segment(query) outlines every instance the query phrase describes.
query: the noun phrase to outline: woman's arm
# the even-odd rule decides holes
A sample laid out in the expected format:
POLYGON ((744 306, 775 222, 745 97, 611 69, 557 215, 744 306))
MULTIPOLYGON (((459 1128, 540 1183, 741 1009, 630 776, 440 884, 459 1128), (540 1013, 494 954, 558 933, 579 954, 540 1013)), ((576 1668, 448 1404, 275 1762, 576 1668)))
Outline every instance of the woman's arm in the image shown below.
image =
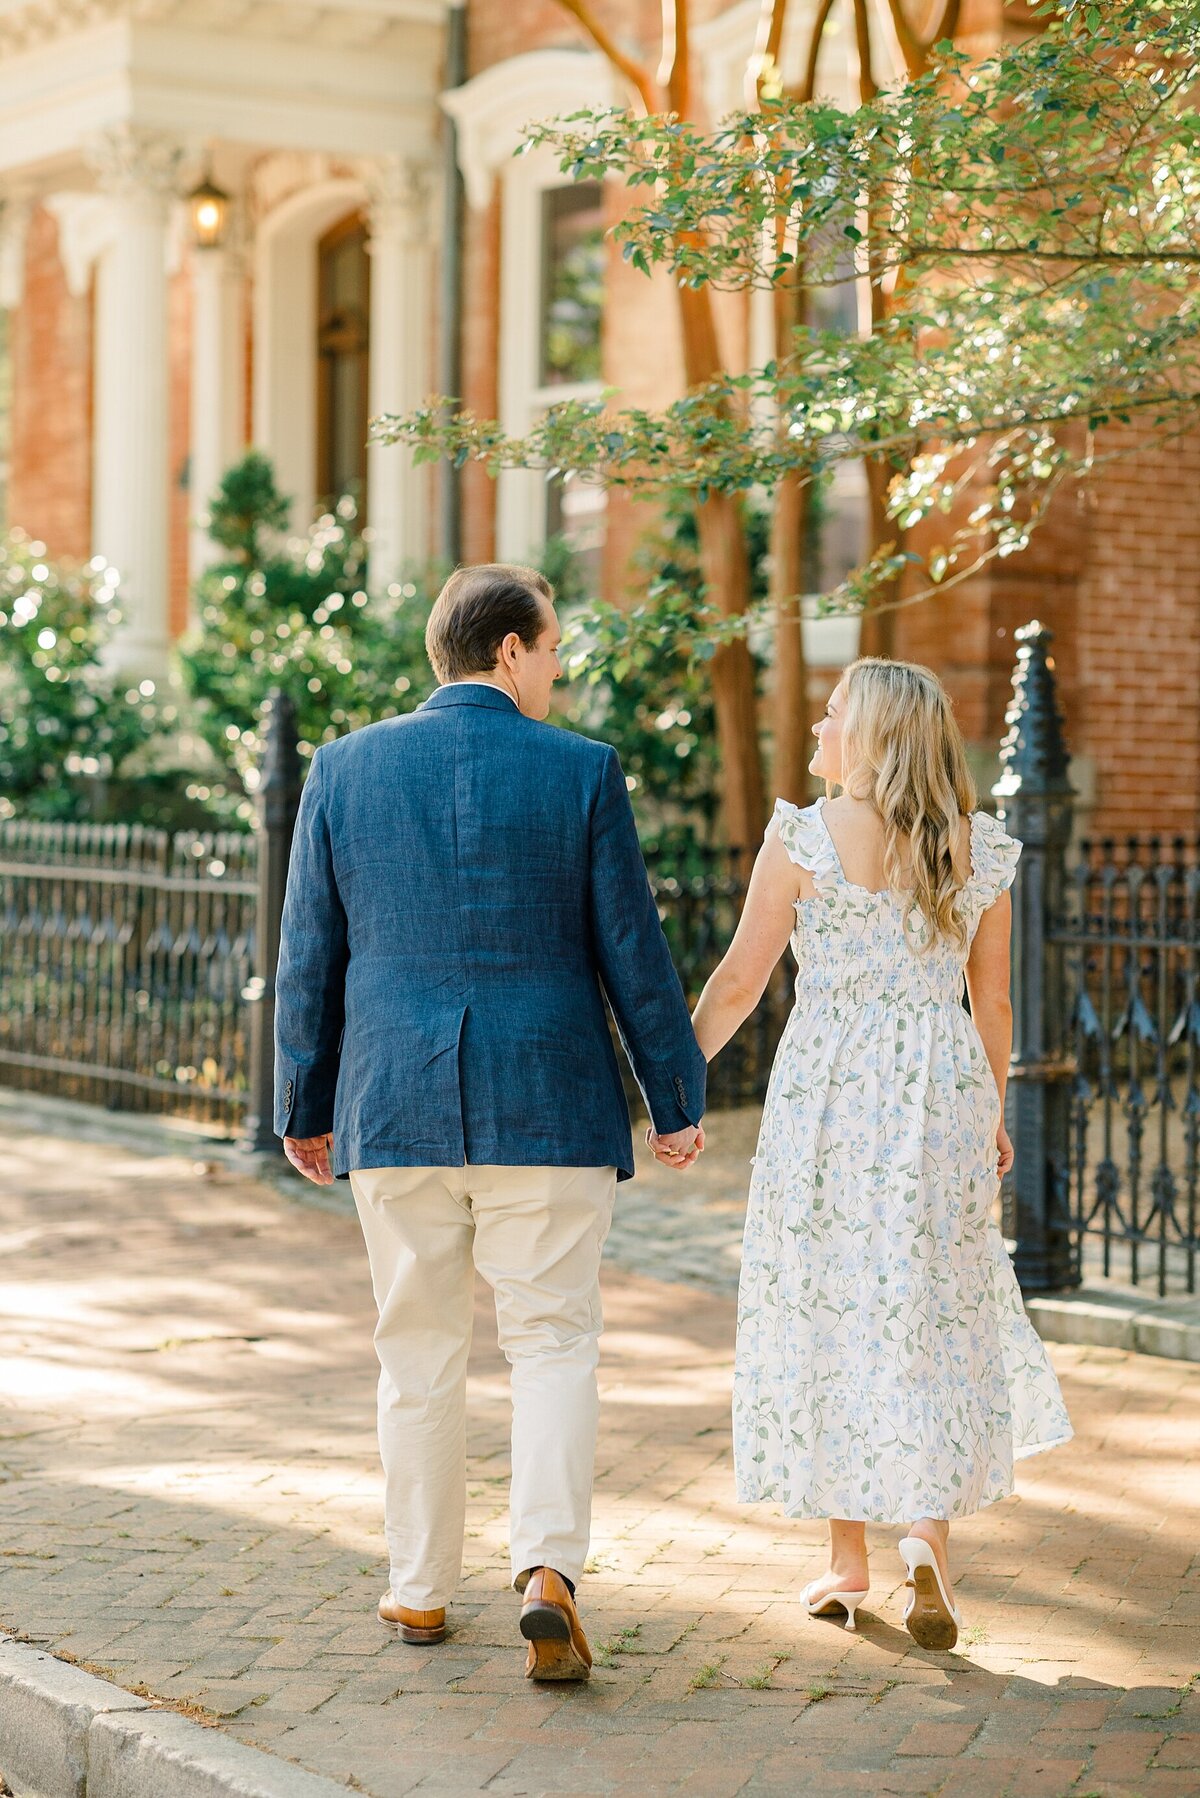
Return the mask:
POLYGON ((786 948, 795 924, 795 902, 801 889, 802 871, 791 861, 779 837, 777 828, 771 829, 756 860, 741 917, 731 946, 704 988, 693 1015, 693 1027, 702 1052, 710 1063, 758 1004, 771 973, 786 948))
MULTIPOLYGON (((982 914, 966 964, 966 980, 973 1020, 978 1031, 1000 1095, 1002 1117, 1012 1043, 1013 1019, 1010 991, 1011 896, 1007 890, 982 914)), ((1000 1175, 1007 1173, 1013 1162, 1013 1148, 1002 1120, 997 1136, 1000 1175)))
POLYGON ((1010 991, 1011 896, 1006 890, 983 914, 978 925, 966 966, 966 979, 972 1017, 980 1036, 1003 1103, 1012 1045, 1013 1018, 1010 991))

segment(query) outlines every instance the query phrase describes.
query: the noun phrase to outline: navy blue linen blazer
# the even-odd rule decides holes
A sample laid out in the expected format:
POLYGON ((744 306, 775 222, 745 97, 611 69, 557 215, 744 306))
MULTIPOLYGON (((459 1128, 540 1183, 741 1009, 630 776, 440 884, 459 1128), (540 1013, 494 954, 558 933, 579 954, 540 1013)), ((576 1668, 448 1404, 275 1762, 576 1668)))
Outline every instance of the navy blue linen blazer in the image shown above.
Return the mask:
POLYGON ((303 791, 291 854, 276 987, 276 1133, 300 1138, 333 1132, 333 1173, 380 1166, 615 1166, 623 1179, 633 1174, 630 1121, 601 993, 607 997, 650 1116, 661 1133, 697 1124, 703 1115, 706 1072, 650 890, 619 758, 612 748, 524 716, 502 690, 477 683, 443 686, 416 712, 362 728, 317 749, 303 791))

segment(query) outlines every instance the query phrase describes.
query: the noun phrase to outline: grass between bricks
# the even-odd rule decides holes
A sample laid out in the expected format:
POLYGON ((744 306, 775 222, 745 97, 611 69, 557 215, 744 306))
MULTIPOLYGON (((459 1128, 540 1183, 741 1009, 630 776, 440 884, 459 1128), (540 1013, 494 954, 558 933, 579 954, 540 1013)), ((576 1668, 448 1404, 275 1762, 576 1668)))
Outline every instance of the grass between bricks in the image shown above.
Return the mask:
POLYGON ((1191 1675, 1184 1685, 1176 1689, 1179 1694, 1174 1704, 1160 1711, 1139 1711, 1132 1714, 1139 1720, 1158 1720, 1178 1716, 1185 1700, 1200 1685, 1200 1671, 1191 1675))

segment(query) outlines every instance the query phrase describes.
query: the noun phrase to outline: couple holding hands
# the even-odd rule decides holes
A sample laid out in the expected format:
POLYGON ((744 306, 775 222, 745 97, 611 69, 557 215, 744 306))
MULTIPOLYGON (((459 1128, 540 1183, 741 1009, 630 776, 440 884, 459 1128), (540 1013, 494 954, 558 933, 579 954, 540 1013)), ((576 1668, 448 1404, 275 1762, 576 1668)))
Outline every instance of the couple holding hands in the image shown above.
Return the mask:
POLYGON ((440 687, 416 712, 363 728, 318 748, 305 785, 292 849, 276 990, 276 1128, 291 1162, 317 1184, 348 1177, 365 1236, 378 1312, 379 1428, 391 1577, 378 1614, 409 1642, 440 1642, 461 1569, 465 1511, 466 1377, 476 1268, 491 1286, 513 1394, 510 1554, 529 1678, 586 1679, 592 1660, 574 1597, 589 1547, 601 1315, 599 1267, 618 1183, 634 1174, 628 1113, 605 1008, 606 999, 652 1120, 647 1140, 660 1163, 684 1170, 702 1153, 706 1067, 751 1013, 789 942, 797 961, 796 1000, 775 1059, 753 1171, 745 1234, 733 1403, 737 1497, 830 1523, 830 1569, 806 1589, 809 1612, 854 1621, 869 1592, 865 1524, 902 1524, 909 1632, 926 1648, 952 1647, 961 1621, 948 1561, 948 1525, 1013 1491, 1013 1461, 1072 1434, 1052 1368, 1027 1318, 993 1213, 999 1178, 1013 1159, 1002 1110, 1011 1035, 1008 891, 1021 847, 976 805, 959 733, 940 683, 922 667, 865 659, 844 672, 816 729, 812 771, 840 794, 808 808, 777 802, 733 942, 689 1018, 646 877, 625 779, 614 749, 546 724, 561 638, 549 583, 527 568, 490 564, 457 570, 430 612, 426 645, 440 687))

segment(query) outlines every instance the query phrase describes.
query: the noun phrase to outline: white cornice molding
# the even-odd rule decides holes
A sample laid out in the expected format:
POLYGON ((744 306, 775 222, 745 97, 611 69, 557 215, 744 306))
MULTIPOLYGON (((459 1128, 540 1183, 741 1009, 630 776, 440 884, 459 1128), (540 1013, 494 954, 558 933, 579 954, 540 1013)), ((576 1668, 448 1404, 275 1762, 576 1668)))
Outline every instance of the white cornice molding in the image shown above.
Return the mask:
POLYGON ((495 64, 460 87, 443 93, 440 103, 456 124, 459 162, 471 207, 483 210, 489 203, 494 175, 514 155, 531 123, 617 102, 621 98, 612 69, 599 53, 556 49, 528 52, 495 64))
POLYGON ((0 0, 0 58, 73 35, 107 21, 171 21, 196 30, 216 30, 223 35, 327 42, 357 48, 369 48, 408 25, 437 25, 445 18, 449 0, 301 0, 0 0))

